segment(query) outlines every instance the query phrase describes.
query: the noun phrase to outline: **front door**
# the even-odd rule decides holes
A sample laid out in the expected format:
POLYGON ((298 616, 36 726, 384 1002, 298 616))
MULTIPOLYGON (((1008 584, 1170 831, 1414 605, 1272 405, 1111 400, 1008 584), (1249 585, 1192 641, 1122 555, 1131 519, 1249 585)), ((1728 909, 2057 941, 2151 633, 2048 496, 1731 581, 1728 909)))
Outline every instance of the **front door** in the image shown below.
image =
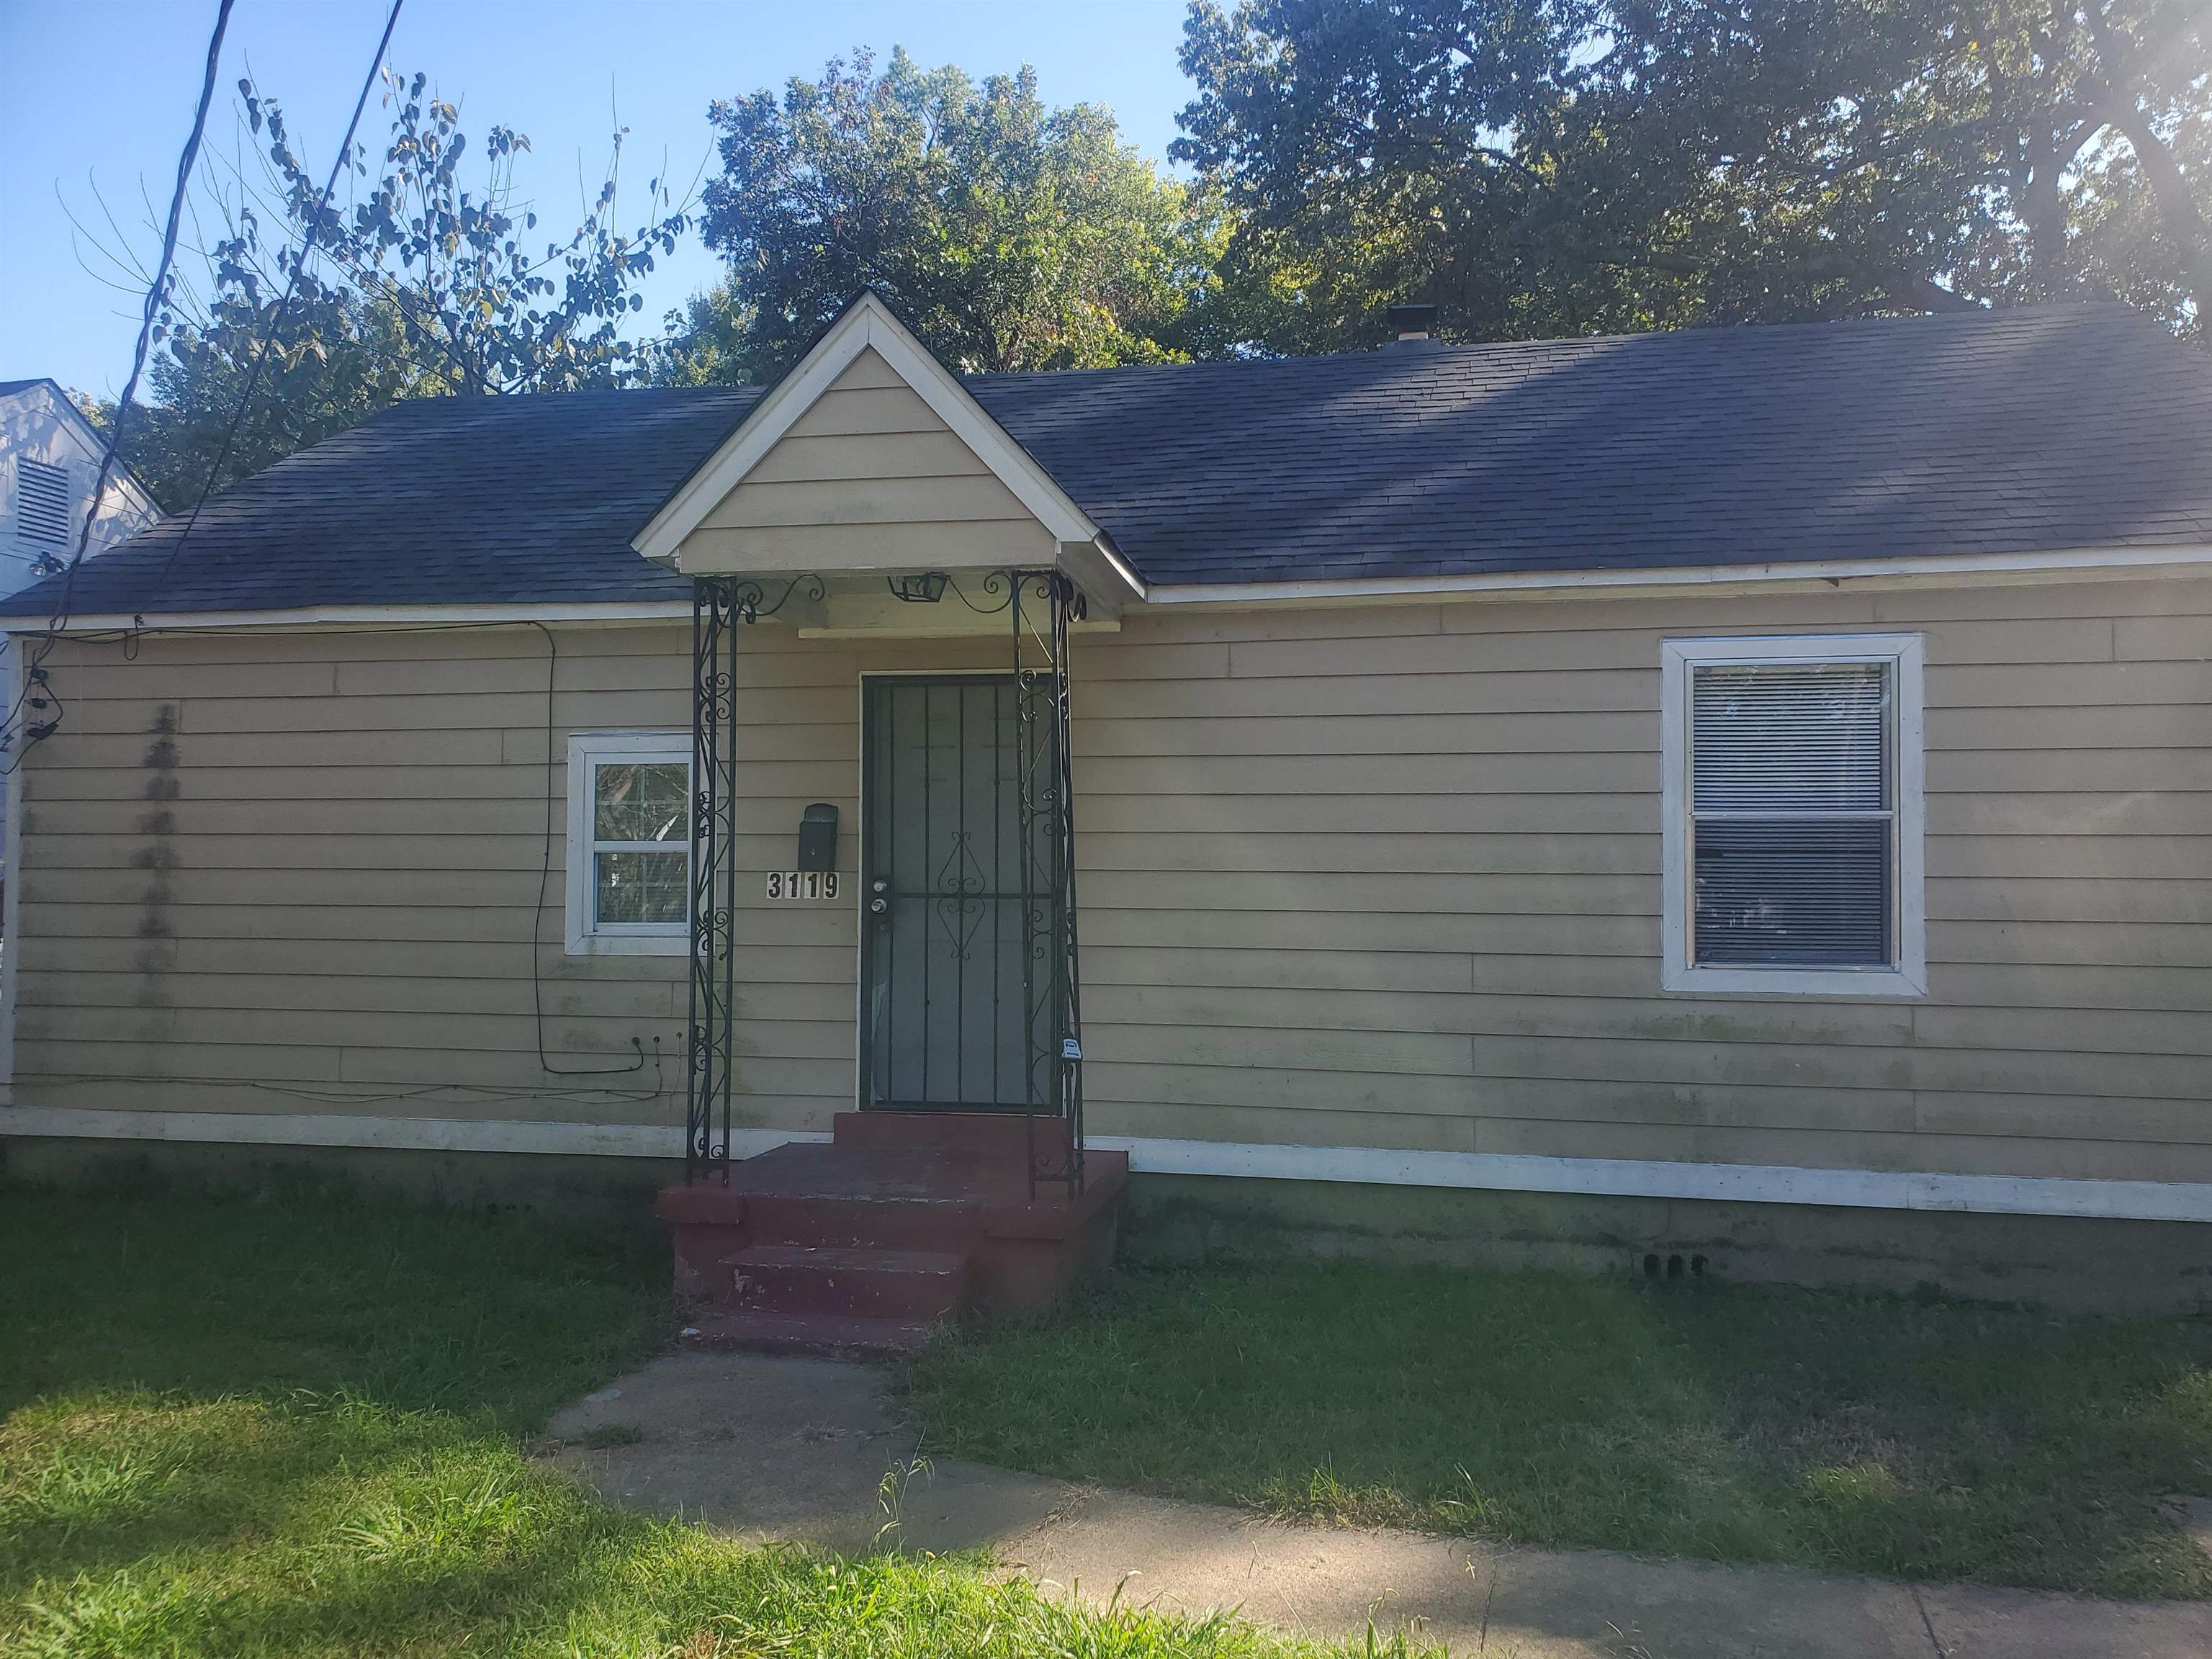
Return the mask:
MULTIPOLYGON (((1048 883, 1038 880, 1036 847, 1025 876, 1019 762, 1024 728, 1012 675, 876 677, 865 682, 860 1049, 862 1104, 869 1108, 948 1110, 1050 1109, 1052 1081, 1039 1034, 1058 1029, 1051 1011, 1038 1005, 1059 921, 1048 883)), ((1042 846, 1041 815, 1032 813, 1033 830, 1042 846)))

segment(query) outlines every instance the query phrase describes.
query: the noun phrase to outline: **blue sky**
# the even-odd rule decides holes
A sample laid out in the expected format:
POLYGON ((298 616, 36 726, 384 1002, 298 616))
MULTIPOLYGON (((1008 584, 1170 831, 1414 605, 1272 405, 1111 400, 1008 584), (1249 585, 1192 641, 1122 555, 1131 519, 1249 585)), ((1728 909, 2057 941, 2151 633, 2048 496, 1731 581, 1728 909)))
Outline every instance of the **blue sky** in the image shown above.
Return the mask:
MULTIPOLYGON (((428 70, 476 137, 494 120, 518 128, 533 141, 523 175, 546 220, 562 225, 575 218, 578 165, 593 185, 602 175, 616 108, 625 127, 626 222, 643 210, 643 180, 660 172, 686 185, 710 158, 708 101, 818 72, 826 58, 857 46, 904 46, 927 65, 954 61, 977 76, 1033 63, 1047 103, 1102 102, 1115 111, 1129 142, 1162 156, 1189 91, 1176 66, 1181 0, 908 0, 907 4, 787 0, 777 4, 668 3, 662 0, 406 0, 390 57, 398 69, 428 70)), ((127 374, 139 300, 100 281, 104 262, 73 233, 69 216, 99 226, 103 198, 138 256, 150 264, 176 159, 189 125, 215 0, 0 0, 0 380, 45 374, 92 392, 112 394, 127 374)), ((221 99, 210 119, 210 147, 227 155, 240 144, 228 93, 247 70, 286 106, 300 149, 319 177, 327 168, 383 22, 387 0, 238 0, 226 43, 221 99)), ((644 293, 653 318, 714 278, 716 262, 694 239, 655 272, 644 293)), ((373 100, 362 130, 373 141, 383 130, 373 100)))

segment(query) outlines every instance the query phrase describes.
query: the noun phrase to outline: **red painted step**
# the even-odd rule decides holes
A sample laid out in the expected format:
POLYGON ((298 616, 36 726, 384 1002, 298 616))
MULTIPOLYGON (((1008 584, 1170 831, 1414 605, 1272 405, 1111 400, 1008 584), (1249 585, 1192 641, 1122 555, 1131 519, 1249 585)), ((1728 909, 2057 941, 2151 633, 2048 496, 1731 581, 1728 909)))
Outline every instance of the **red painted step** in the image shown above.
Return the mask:
POLYGON ((966 1255, 951 1252, 810 1245, 802 1243, 757 1243, 721 1260, 728 1276, 717 1297, 731 1311, 930 1321, 953 1316, 966 1302, 970 1266, 966 1255))
POLYGON ((971 1167, 986 1161, 1005 1164, 1016 1171, 1025 1170, 1033 1151, 1042 1164, 1056 1166, 1065 1161, 1072 1136, 1066 1119, 993 1111, 951 1112, 873 1111, 837 1113, 832 1121, 836 1146, 862 1151, 904 1152, 955 1156, 971 1167))
POLYGON ((686 1327, 681 1338, 686 1346, 713 1350, 813 1356, 851 1359, 894 1358, 920 1350, 935 1328, 931 1322, 878 1318, 736 1311, 704 1317, 686 1327))
POLYGON ((746 1194, 749 1241, 825 1247, 963 1252, 976 1236, 978 1204, 970 1199, 933 1200, 775 1193, 746 1194))
POLYGON ((788 1143, 660 1193, 656 1209, 673 1230, 677 1291, 701 1313, 701 1341, 785 1352, 902 1352, 919 1344, 931 1323, 967 1310, 1020 1313, 1051 1306, 1074 1282, 1107 1267, 1115 1246, 1117 1202, 1127 1176, 1125 1154, 1097 1150, 1086 1160, 1084 1189, 1030 1178, 1030 1149, 1066 1156, 1066 1125, 979 1113, 838 1114, 833 1140, 788 1143))

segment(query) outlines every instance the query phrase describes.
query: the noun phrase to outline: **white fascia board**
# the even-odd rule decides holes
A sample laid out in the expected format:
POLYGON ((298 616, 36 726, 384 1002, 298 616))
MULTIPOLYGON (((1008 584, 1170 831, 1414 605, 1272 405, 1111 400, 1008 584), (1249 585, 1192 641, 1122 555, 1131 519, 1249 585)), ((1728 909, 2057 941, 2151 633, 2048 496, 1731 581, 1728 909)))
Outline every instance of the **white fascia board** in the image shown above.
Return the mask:
POLYGON ((1650 568, 1560 569, 1432 576, 1354 578, 1279 582, 1152 585, 1145 595, 1146 604, 1245 607, 1470 598, 1648 596, 1691 590, 1775 591, 1855 582, 1897 583, 1981 579, 1994 582, 2133 574, 2185 574, 2212 564, 2212 546, 2065 549, 2020 554, 1979 554, 1650 568))
MULTIPOLYGON (((1622 1197, 2142 1220, 2212 1222, 2212 1182, 2179 1182, 1479 1153, 1091 1135, 1090 1147, 1126 1152, 1137 1173, 1622 1197)), ((205 1113, 0 1106, 0 1135, 256 1145, 380 1147, 412 1150, 681 1158, 682 1127, 316 1114, 205 1113)), ((744 1158, 787 1143, 830 1141, 823 1131, 733 1128, 730 1154, 744 1158)))
POLYGON ((872 347, 1059 542, 1095 543, 1102 531, 872 292, 855 301, 793 369, 757 403, 724 444, 696 471, 630 544, 643 556, 672 567, 682 540, 740 483, 861 353, 872 347))
MULTIPOLYGON (((1101 538, 1094 544, 1143 603, 1243 608, 1278 605, 1410 602, 1457 598, 1641 597, 1692 591, 1773 592, 1865 582, 1876 586, 2036 580, 2191 574, 2212 569, 2212 547, 2070 550, 2039 553, 1684 568, 1672 570, 1606 570, 1501 573, 1480 576, 1364 578, 1310 582, 1147 586, 1101 538)), ((690 619, 691 605, 680 601, 325 607, 143 616, 111 613, 71 617, 64 632, 77 633, 238 628, 292 629, 460 625, 512 623, 630 623, 690 619)), ((47 632, 48 618, 0 617, 0 632, 25 635, 47 632)))
MULTIPOLYGON (((145 616, 108 613, 72 616, 62 631, 75 634, 137 631, 146 634, 227 629, 337 630, 573 623, 625 623, 690 621, 693 609, 689 600, 538 604, 307 607, 287 610, 191 612, 145 616)), ((47 633, 51 619, 37 617, 0 617, 0 631, 15 635, 47 633)))
POLYGON ((1097 603, 1092 607, 1098 615, 1117 614, 1131 599, 1141 600, 1149 590, 1146 583, 1114 547, 1109 538, 1103 533, 1086 543, 1060 543, 1057 554, 1061 568, 1074 579, 1079 586, 1097 603))

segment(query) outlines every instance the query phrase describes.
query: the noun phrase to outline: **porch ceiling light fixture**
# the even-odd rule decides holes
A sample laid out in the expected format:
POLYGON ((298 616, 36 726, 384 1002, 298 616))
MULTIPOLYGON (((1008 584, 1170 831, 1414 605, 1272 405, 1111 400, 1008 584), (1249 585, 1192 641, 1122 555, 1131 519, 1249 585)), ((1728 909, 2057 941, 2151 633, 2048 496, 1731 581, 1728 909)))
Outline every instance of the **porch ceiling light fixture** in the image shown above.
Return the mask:
POLYGON ((886 578, 890 592, 902 602, 934 604, 940 600, 949 580, 948 572, 931 571, 886 578))

